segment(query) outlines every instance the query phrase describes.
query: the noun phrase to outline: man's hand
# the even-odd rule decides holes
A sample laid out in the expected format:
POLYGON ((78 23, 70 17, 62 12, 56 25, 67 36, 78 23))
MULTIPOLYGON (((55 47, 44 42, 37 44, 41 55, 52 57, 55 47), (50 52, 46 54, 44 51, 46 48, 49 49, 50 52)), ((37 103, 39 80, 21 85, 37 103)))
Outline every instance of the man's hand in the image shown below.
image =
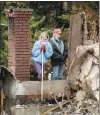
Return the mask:
POLYGON ((44 52, 45 53, 46 52, 46 48, 45 45, 42 45, 40 48, 40 50, 44 52))

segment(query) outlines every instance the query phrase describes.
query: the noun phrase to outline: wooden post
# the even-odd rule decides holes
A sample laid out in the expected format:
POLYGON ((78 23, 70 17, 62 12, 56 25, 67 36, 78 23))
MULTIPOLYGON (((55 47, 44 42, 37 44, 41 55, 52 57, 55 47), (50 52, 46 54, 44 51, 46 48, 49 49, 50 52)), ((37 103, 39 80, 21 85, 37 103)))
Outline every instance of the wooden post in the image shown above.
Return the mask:
POLYGON ((0 85, 1 90, 0 93, 0 98, 1 102, 0 103, 0 107, 1 115, 3 115, 3 110, 4 100, 5 98, 3 93, 2 82, 0 81, 1 82, 0 85))

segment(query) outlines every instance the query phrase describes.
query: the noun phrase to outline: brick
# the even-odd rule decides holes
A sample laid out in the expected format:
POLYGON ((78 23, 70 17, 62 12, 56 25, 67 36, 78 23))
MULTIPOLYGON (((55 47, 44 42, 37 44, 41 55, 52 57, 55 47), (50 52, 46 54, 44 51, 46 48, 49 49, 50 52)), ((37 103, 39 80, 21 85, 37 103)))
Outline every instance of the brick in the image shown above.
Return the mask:
POLYGON ((15 26, 22 26, 24 24, 22 23, 14 23, 15 26))
MULTIPOLYGON (((29 73, 30 67, 28 70, 24 69, 16 69, 16 74, 18 71, 18 75, 19 73, 27 74, 29 73)), ((21 75, 23 74, 20 74, 21 75)))
POLYGON ((23 37, 15 37, 16 39, 15 38, 15 43, 16 45, 16 41, 21 41, 21 42, 25 40, 27 40, 23 37))
POLYGON ((29 57, 29 55, 16 55, 15 53, 16 57, 18 56, 19 57, 24 57, 22 58, 26 57, 29 57))
MULTIPOLYGON (((22 38, 25 40, 30 40, 30 35, 28 38, 27 36, 22 38)), ((29 42, 30 42, 31 41, 29 41, 29 42)))
POLYGON ((24 53, 22 52, 18 52, 20 51, 14 53, 17 55, 18 54, 19 55, 24 53))
POLYGON ((27 34, 27 32, 18 32, 18 34, 27 34))
POLYGON ((29 23, 29 20, 21 20, 18 22, 25 23, 29 23))
POLYGON ((18 20, 14 20, 14 23, 19 23, 19 21, 18 20))
MULTIPOLYGON (((16 63, 16 65, 22 66, 24 64, 20 63, 16 63)), ((18 61, 17 60, 17 62, 18 62, 18 61)))
POLYGON ((23 47, 20 43, 20 46, 19 44, 17 45, 16 46, 15 50, 18 51, 20 50, 18 49, 27 49, 24 51, 30 51, 29 47, 25 45, 23 47))
POLYGON ((32 15, 32 12, 30 12, 28 13, 32 15))
POLYGON ((16 65, 17 68, 15 69, 30 69, 30 66, 20 66, 16 65))
POLYGON ((19 57, 21 58, 16 58, 15 61, 23 60, 23 58, 19 57))
MULTIPOLYGON (((31 53, 31 48, 29 48, 27 47, 26 51, 30 51, 31 53)), ((24 48, 24 47, 23 46, 23 48, 24 48)))
POLYGON ((23 66, 25 66, 29 64, 29 61, 20 61, 18 62, 23 64, 23 66), (25 65, 25 63, 26 63, 26 64, 25 65))
POLYGON ((24 57, 22 58, 26 57, 30 57, 29 58, 31 57, 28 55, 20 55, 14 54, 19 57, 24 57))
POLYGON ((23 64, 24 63, 29 63, 31 61, 29 60, 25 60, 19 59, 21 60, 17 60, 15 61, 23 64))
MULTIPOLYGON (((24 12, 15 12, 14 15, 24 15, 26 13, 24 12)), ((27 14, 28 14, 28 13, 27 12, 27 14)))
POLYGON ((29 25, 29 22, 22 22, 23 26, 25 26, 25 27, 29 25))
POLYGON ((22 31, 22 29, 21 28, 17 28, 17 30, 15 27, 14 31, 17 32, 22 31))
POLYGON ((20 29, 29 28, 27 26, 16 26, 15 29, 18 28, 16 29, 20 29))
POLYGON ((22 44, 23 46, 24 42, 25 44, 24 39, 23 40, 18 38, 18 39, 15 40, 15 44, 22 44))
MULTIPOLYGON (((16 25, 17 28, 21 28, 23 24, 21 25, 16 25)), ((14 24, 14 26, 15 26, 15 25, 14 24)))
POLYGON ((23 23, 24 26, 28 26, 30 24, 28 23, 23 23))
POLYGON ((14 22, 14 25, 21 25, 25 22, 23 22, 17 21, 19 22, 14 22))
POLYGON ((31 79, 27 77, 25 77, 27 78, 23 77, 18 77, 18 80, 23 81, 27 81, 31 79))
POLYGON ((22 52, 22 54, 30 54, 32 53, 28 52, 24 51, 26 52, 22 52))
POLYGON ((29 14, 28 13, 28 17, 31 17, 33 15, 29 14))
POLYGON ((16 52, 25 52, 27 50, 24 48, 22 49, 22 47, 19 48, 17 47, 15 50, 16 52), (22 49, 22 50, 21 49, 22 49))
POLYGON ((21 76, 20 72, 21 73, 25 70, 21 69, 14 69, 17 71, 15 72, 19 74, 16 74, 19 75, 20 74, 21 76))
POLYGON ((29 15, 27 14, 14 14, 13 17, 29 17, 29 15))
POLYGON ((21 75, 19 76, 23 77, 28 74, 26 73, 28 72, 22 71, 16 71, 16 76, 17 76, 21 75))
POLYGON ((25 12, 24 14, 29 14, 29 12, 25 12))
POLYGON ((30 43, 30 41, 23 38, 24 39, 18 40, 16 38, 16 41, 22 41, 19 43, 23 43, 21 44, 26 43, 30 43))
POLYGON ((22 47, 19 51, 24 51, 22 52, 26 51, 26 52, 30 50, 22 47))
MULTIPOLYGON (((29 61, 31 61, 29 60, 25 62, 25 59, 24 62, 22 62, 23 65, 29 65, 29 61), (24 62, 25 62, 25 63, 24 62)), ((26 54, 27 55, 27 54, 26 54)))
POLYGON ((26 71, 26 73, 27 75, 30 70, 30 68, 26 69, 25 68, 26 71))
POLYGON ((14 74, 18 77, 25 77, 30 76, 25 72, 22 73, 24 74, 19 74, 19 72, 17 72, 14 74))
POLYGON ((30 29, 25 28, 24 30, 23 28, 23 31, 30 32, 30 29))
POLYGON ((24 19, 22 18, 18 18, 20 17, 16 18, 18 17, 14 18, 14 21, 18 21, 24 19))
POLYGON ((17 51, 21 52, 27 52, 25 48, 23 50, 22 48, 17 51))
POLYGON ((27 18, 25 17, 23 18, 21 19, 23 20, 27 20, 28 22, 30 18, 28 16, 27 18))
POLYGON ((27 35, 21 35, 24 37, 30 38, 31 37, 30 34, 25 34, 27 35))
POLYGON ((19 48, 17 49, 22 48, 24 47, 22 46, 26 46, 29 47, 27 46, 28 44, 23 41, 25 40, 15 40, 16 42, 15 46, 17 46, 14 48, 19 48))
POLYGON ((17 33, 13 36, 16 38, 22 38, 24 36, 20 34, 18 34, 17 33))
POLYGON ((26 34, 30 35, 30 32, 26 32, 26 34))
POLYGON ((24 57, 23 59, 22 57, 22 60, 29 61, 30 61, 30 60, 24 57))

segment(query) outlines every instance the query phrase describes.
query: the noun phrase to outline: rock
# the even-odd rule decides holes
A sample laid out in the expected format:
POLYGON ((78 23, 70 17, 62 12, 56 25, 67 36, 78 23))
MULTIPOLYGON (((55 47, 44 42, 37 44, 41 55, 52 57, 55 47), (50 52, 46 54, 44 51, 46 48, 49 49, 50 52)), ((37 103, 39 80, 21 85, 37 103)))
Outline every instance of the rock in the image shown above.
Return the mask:
POLYGON ((84 45, 92 45, 93 44, 93 40, 85 40, 84 43, 84 45))
POLYGON ((76 100, 79 101, 83 101, 84 100, 86 96, 86 92, 81 90, 77 92, 76 95, 76 100))
POLYGON ((91 106, 89 106, 87 107, 90 112, 94 114, 92 115, 99 115, 99 108, 97 107, 95 108, 91 106))

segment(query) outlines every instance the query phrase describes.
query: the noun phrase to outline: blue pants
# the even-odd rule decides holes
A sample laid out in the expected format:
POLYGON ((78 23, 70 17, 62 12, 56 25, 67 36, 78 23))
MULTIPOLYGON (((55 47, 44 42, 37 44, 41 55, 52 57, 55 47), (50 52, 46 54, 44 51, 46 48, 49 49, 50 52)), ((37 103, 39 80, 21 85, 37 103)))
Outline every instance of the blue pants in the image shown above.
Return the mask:
POLYGON ((52 80, 57 80, 57 79, 61 80, 63 77, 64 68, 64 64, 56 66, 54 66, 52 67, 53 71, 52 80))

